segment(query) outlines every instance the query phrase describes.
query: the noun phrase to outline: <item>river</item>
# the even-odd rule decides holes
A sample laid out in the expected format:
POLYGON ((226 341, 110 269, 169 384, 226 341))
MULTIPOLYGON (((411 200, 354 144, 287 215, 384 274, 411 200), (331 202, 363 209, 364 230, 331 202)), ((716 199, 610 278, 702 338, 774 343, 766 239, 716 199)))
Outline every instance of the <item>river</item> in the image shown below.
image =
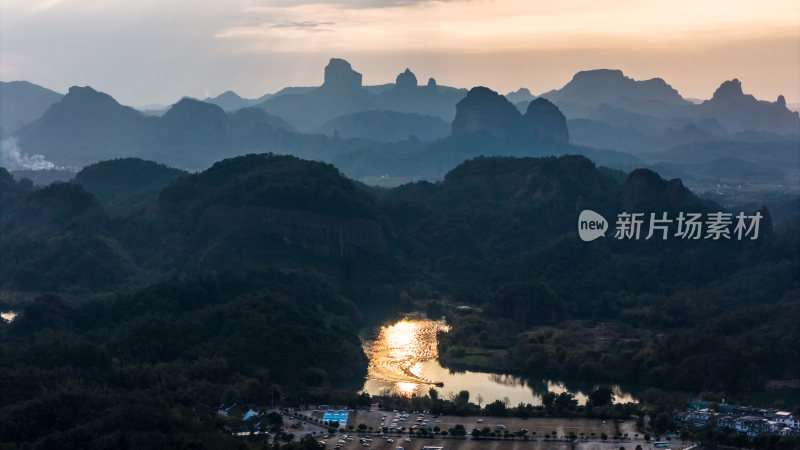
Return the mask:
MULTIPOLYGON (((569 382, 547 379, 529 379, 513 375, 473 371, 452 371, 441 366, 438 360, 438 333, 450 331, 445 322, 426 319, 405 318, 394 322, 380 326, 364 334, 362 340, 364 350, 369 359, 368 373, 362 391, 372 395, 378 395, 389 392, 408 397, 415 395, 426 395, 431 388, 438 390, 440 398, 447 398, 462 390, 470 391, 470 400, 487 404, 499 399, 513 406, 521 403, 541 405, 541 396, 546 390, 558 393, 571 392, 582 405, 586 402, 587 396, 595 386, 589 383, 569 382), (436 383, 444 384, 438 387, 436 383)), ((636 401, 632 393, 617 385, 612 385, 616 402, 623 403, 636 401)))

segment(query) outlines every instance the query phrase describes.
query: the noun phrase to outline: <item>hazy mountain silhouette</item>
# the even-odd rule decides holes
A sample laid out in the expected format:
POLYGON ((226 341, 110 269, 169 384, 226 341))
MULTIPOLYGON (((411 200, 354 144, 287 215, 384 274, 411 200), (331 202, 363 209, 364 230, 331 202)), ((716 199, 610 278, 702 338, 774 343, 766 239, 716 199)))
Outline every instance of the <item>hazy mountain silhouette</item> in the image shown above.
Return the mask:
POLYGON ((467 93, 467 89, 458 89, 437 85, 435 79, 430 78, 425 86, 418 85, 416 76, 407 68, 404 72, 398 75, 395 84, 388 89, 382 91, 377 101, 381 108, 401 112, 422 114, 438 117, 446 121, 451 122, 455 116, 455 106, 467 93))
POLYGON ((724 126, 732 132, 751 130, 762 131, 784 134, 800 134, 800 113, 788 109, 783 95, 779 96, 775 102, 759 101, 754 96, 743 93, 741 84, 738 78, 725 82, 716 90, 712 98, 697 106, 698 116, 708 118, 715 118, 724 126))
POLYGON ((515 104, 523 103, 527 105, 530 101, 534 100, 535 96, 531 93, 529 89, 525 88, 519 88, 518 90, 507 93, 505 96, 509 101, 515 104))
POLYGON ((457 112, 452 127, 452 136, 460 136, 483 132, 497 138, 514 140, 519 139, 534 141, 551 141, 565 144, 569 142, 569 136, 565 117, 556 106, 545 98, 538 98, 530 103, 524 115, 519 112, 516 107, 503 96, 485 87, 477 87, 470 90, 467 96, 456 105, 457 112))
MULTIPOLYGON (((742 184, 754 179, 782 190, 779 185, 794 186, 793 174, 785 160, 766 159, 749 169, 737 149, 754 143, 800 150, 800 133, 785 133, 798 123, 798 113, 789 111, 781 99, 774 103, 761 101, 743 93, 737 80, 724 83, 711 99, 700 104, 687 101, 661 79, 636 81, 615 70, 581 71, 563 88, 531 100, 514 103, 485 87, 469 91, 439 86, 432 78, 423 86, 409 68, 400 73, 393 84, 363 87, 361 75, 342 59, 332 59, 326 68, 323 86, 285 88, 257 106, 226 111, 219 105, 186 98, 171 106, 161 117, 148 117, 90 88, 74 88, 36 121, 15 133, 22 155, 40 155, 59 166, 80 167, 106 158, 141 157, 184 169, 201 170, 221 159, 248 153, 276 152, 332 163, 349 176, 367 179, 397 179, 439 178, 466 159, 478 156, 533 156, 582 154, 603 165, 628 170, 645 165, 683 176, 688 185, 742 184), (708 151, 723 162, 716 166, 680 149, 689 146, 698 154, 708 151), (303 134, 290 124, 292 117, 319 134, 303 134), (721 167, 731 168, 727 177, 721 167)), ((226 108, 236 108, 243 99, 231 91, 216 98, 226 108)), ((522 89, 509 94, 515 99, 534 97, 529 91, 522 89)))
POLYGON ((546 92, 540 95, 557 104, 570 115, 573 110, 579 110, 583 107, 596 107, 604 103, 614 104, 623 99, 628 99, 643 105, 651 102, 655 104, 682 106, 689 103, 681 97, 679 93, 662 79, 658 78, 641 81, 637 81, 624 75, 621 70, 599 69, 579 72, 574 75, 571 81, 560 89, 546 92))
POLYGON ((332 118, 351 113, 374 109, 374 95, 361 87, 361 74, 353 70, 348 62, 341 59, 333 58, 325 69, 324 83, 318 88, 306 93, 292 94, 287 94, 267 100, 258 106, 270 113, 280 116, 299 129, 309 129, 319 125, 332 118))
POLYGON ((41 117, 48 108, 61 99, 64 95, 26 81, 20 81, 4 82, 0 81, 0 135, 7 135, 32 122, 41 117))
POLYGON ((20 147, 30 154, 40 154, 63 165, 81 166, 99 160, 130 155, 146 134, 148 127, 156 118, 146 117, 140 112, 132 108, 121 105, 109 95, 95 90, 90 87, 71 87, 68 93, 58 102, 52 105, 40 119, 22 129, 17 133, 20 147))
POLYGON ((456 115, 452 125, 452 136, 459 136, 468 135, 480 132, 484 132, 494 137, 501 138, 510 138, 521 136, 522 122, 522 116, 514 106, 506 98, 486 87, 475 87, 470 90, 466 97, 456 105, 456 115))
POLYGON ((534 139, 565 143, 569 143, 569 133, 565 117, 556 105, 544 98, 537 98, 529 103, 526 112, 523 116, 523 126, 527 135, 534 139))
POLYGON ((119 157, 143 156, 183 167, 203 168, 222 158, 260 148, 258 140, 264 135, 253 136, 260 131, 293 130, 290 124, 257 108, 245 108, 227 115, 219 106, 189 98, 182 99, 159 117, 147 116, 132 108, 118 104, 111 96, 88 87, 72 87, 63 99, 46 111, 42 118, 20 130, 16 135, 19 139, 19 145, 27 154, 40 154, 59 165, 80 167, 100 160, 119 157))
POLYGON ((313 131, 331 136, 337 136, 343 138, 359 138, 382 142, 395 142, 405 140, 412 136, 424 141, 433 141, 445 137, 450 134, 450 124, 442 119, 437 117, 411 113, 404 113, 386 110, 380 111, 368 111, 350 114, 335 118, 328 121, 313 131))
POLYGON ((256 105, 265 101, 272 97, 272 94, 267 94, 255 99, 247 99, 240 96, 233 91, 229 90, 215 97, 209 97, 201 101, 214 104, 220 107, 227 112, 256 105))
POLYGON ((395 85, 385 85, 374 87, 363 87, 361 74, 353 69, 347 61, 333 57, 325 69, 324 83, 318 88, 309 91, 277 95, 258 106, 270 113, 283 118, 300 130, 313 130, 327 121, 343 115, 372 110, 386 110, 435 116, 448 121, 452 120, 455 112, 455 103, 462 98, 466 91, 436 85, 435 81, 425 86, 418 86, 416 78, 408 69, 399 76, 395 85))
MULTIPOLYGON (((41 155, 59 165, 80 167, 107 158, 136 157, 154 160, 175 167, 193 170, 203 169, 222 159, 248 153, 277 152, 333 163, 350 176, 367 177, 387 174, 407 178, 440 177, 465 159, 481 155, 534 156, 574 153, 586 155, 605 165, 635 164, 637 159, 624 153, 569 145, 565 119, 555 106, 545 99, 536 99, 524 116, 503 97, 485 88, 474 89, 471 96, 463 99, 458 116, 450 127, 440 119, 396 112, 368 113, 336 119, 326 130, 333 134, 340 125, 343 133, 338 137, 297 133, 283 119, 268 114, 259 108, 245 108, 227 113, 219 106, 189 98, 182 99, 160 117, 151 117, 119 104, 109 96, 89 88, 72 88, 62 101, 52 106, 42 118, 19 132, 19 144, 23 152, 41 155), (453 136, 427 143, 414 136, 432 140, 446 133, 452 127, 453 136), (495 110, 498 106, 507 115, 499 117, 495 110), (354 127, 353 138, 349 134, 346 123, 354 127), (393 140, 398 142, 388 143, 379 140, 393 140)), ((345 63, 335 63, 337 68, 329 71, 327 84, 306 94, 286 94, 273 99, 310 96, 317 100, 340 96, 349 91, 379 99, 358 86, 359 78, 345 63)), ((393 95, 398 89, 419 92, 442 87, 404 85, 395 86, 381 95, 393 95)))
POLYGON ((699 104, 684 100, 678 92, 660 78, 642 81, 637 81, 625 76, 620 70, 605 70, 580 71, 561 89, 545 92, 542 96, 551 100, 571 119, 589 119, 605 122, 618 127, 631 127, 645 134, 658 135, 670 127, 682 127, 692 121, 696 126, 717 135, 749 130, 770 132, 782 134, 800 134, 800 119, 797 113, 789 110, 782 96, 774 103, 756 100, 753 96, 743 94, 741 84, 737 79, 723 83, 711 99, 699 104))

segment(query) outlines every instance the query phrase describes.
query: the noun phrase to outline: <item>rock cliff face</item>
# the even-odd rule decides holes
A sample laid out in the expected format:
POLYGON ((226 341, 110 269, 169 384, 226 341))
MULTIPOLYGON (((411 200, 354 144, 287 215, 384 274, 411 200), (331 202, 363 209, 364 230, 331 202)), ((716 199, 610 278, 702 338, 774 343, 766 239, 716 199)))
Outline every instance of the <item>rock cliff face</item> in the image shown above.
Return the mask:
POLYGON ((624 75, 621 70, 600 69, 596 70, 582 71, 575 74, 572 80, 559 90, 551 91, 541 95, 557 103, 564 102, 577 102, 596 106, 605 102, 614 102, 621 98, 628 98, 642 100, 656 100, 667 104, 678 105, 684 105, 688 104, 679 93, 662 79, 658 78, 640 81, 635 80, 624 75))
POLYGON ((518 110, 503 96, 485 87, 475 87, 470 90, 466 97, 456 105, 456 116, 452 126, 452 136, 473 134, 482 131, 498 138, 509 138, 518 135, 522 122, 522 118, 518 110))
POLYGON ((524 116, 520 114, 516 107, 504 97, 485 87, 475 87, 467 95, 456 107, 456 117, 452 126, 452 136, 458 136, 484 132, 501 139, 519 139, 531 141, 553 141, 567 144, 569 136, 565 117, 555 105, 543 98, 537 99, 530 103, 524 116))
POLYGON ((659 210, 674 210, 687 206, 687 190, 680 179, 664 180, 656 173, 647 169, 637 169, 630 173, 625 182, 622 189, 621 199, 622 207, 629 212, 645 211, 649 209, 659 210))
POLYGON ((779 96, 775 102, 759 101, 754 96, 744 93, 741 82, 737 79, 723 82, 711 98, 697 107, 701 116, 716 118, 723 126, 732 131, 759 130, 780 133, 800 133, 800 114, 787 108, 784 96, 779 96))
POLYGON ((569 134, 566 122, 566 117, 561 112, 556 105, 544 98, 538 98, 531 101, 523 118, 523 122, 527 133, 535 139, 547 140, 556 142, 569 143, 569 134))
POLYGON ((415 75, 407 68, 406 68, 404 72, 398 75, 396 79, 396 88, 402 90, 406 90, 413 89, 417 87, 417 79, 415 75))
POLYGON ((362 88, 362 74, 353 70, 349 62, 345 60, 337 58, 331 58, 324 71, 324 82, 322 87, 331 89, 346 90, 362 88))

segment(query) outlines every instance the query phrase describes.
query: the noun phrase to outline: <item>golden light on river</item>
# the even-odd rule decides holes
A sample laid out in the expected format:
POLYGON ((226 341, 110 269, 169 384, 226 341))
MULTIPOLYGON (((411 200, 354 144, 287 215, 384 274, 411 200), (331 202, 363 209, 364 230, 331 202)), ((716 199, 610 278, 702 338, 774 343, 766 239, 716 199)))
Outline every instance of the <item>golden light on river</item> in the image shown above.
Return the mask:
POLYGON ((449 331, 449 327, 443 323, 427 320, 405 319, 391 325, 381 327, 375 339, 368 342, 365 349, 370 358, 368 373, 370 377, 377 378, 393 382, 394 391, 399 395, 409 397, 416 393, 428 392, 420 388, 426 385, 432 385, 437 381, 426 378, 423 373, 423 363, 427 361, 438 357, 437 343, 437 333, 449 331))
MULTIPOLYGON (((541 394, 545 391, 558 393, 571 392, 581 405, 586 402, 588 394, 595 387, 590 384, 568 386, 566 382, 546 379, 526 379, 510 374, 470 371, 450 371, 438 362, 438 332, 449 332, 450 327, 442 322, 423 319, 406 318, 397 322, 383 326, 366 336, 363 341, 363 348, 370 361, 363 391, 373 395, 395 394, 404 397, 425 396, 432 387, 438 392, 439 398, 450 398, 463 389, 472 394, 471 399, 474 403, 480 395, 485 404, 497 400, 508 399, 513 406, 519 403, 541 404, 541 394), (443 383, 436 387, 436 382, 443 383)), ((628 392, 623 391, 620 386, 613 385, 616 402, 636 402, 635 398, 628 392)))

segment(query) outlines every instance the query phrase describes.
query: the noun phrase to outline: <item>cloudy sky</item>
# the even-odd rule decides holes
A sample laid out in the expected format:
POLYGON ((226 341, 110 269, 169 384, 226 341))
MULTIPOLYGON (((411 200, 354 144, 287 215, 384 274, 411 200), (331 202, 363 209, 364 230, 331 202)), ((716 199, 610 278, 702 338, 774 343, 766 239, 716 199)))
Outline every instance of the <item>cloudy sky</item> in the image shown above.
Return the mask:
POLYGON ((317 85, 322 82, 323 68, 330 57, 346 58, 364 75, 364 84, 389 83, 408 66, 422 82, 432 75, 441 84, 463 87, 485 85, 504 93, 525 86, 538 93, 563 86, 577 70, 616 67, 635 79, 662 77, 686 97, 708 98, 722 81, 739 77, 746 92, 771 101, 783 93, 789 102, 800 102, 800 1, 693 0, 649 1, 477 0, 296 0, 0 0, 0 80, 27 80, 64 93, 72 85, 90 85, 129 105, 170 104, 185 95, 204 97, 232 89, 246 97, 256 97, 288 85, 317 85))

